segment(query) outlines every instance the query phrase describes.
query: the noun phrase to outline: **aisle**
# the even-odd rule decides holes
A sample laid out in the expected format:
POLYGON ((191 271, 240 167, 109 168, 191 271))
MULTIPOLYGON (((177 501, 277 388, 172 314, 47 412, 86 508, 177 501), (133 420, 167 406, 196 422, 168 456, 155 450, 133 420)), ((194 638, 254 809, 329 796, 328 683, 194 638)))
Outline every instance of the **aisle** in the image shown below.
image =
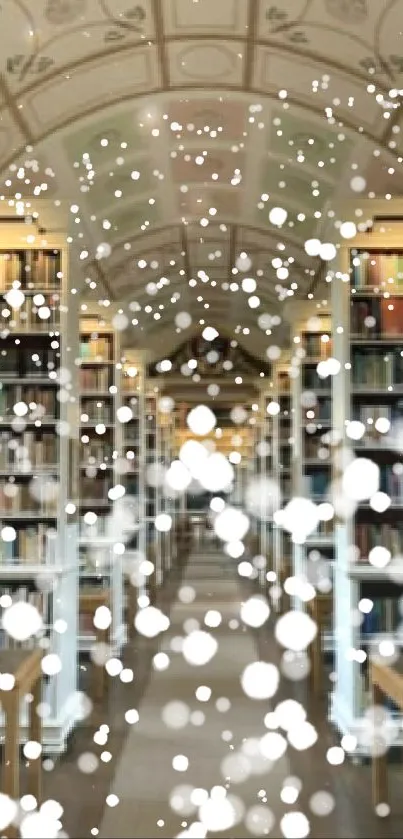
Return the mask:
MULTIPOLYGON (((189 606, 177 600, 172 610, 170 631, 166 633, 161 649, 169 654, 171 662, 167 670, 153 674, 139 711, 141 719, 137 725, 128 728, 128 738, 110 791, 119 797, 119 804, 114 808, 106 808, 99 835, 104 839, 134 839, 138 837, 175 837, 184 827, 180 824, 187 820, 190 825, 197 818, 197 814, 185 819, 172 811, 168 801, 175 787, 185 784, 210 791, 213 786, 226 784, 221 769, 222 761, 241 747, 244 738, 259 737, 268 732, 262 721, 269 707, 266 702, 255 702, 246 697, 240 685, 240 676, 245 666, 257 657, 253 634, 240 627, 230 628, 230 622, 239 619, 240 589, 231 563, 217 552, 192 554, 182 585, 194 588, 195 598, 189 606), (196 667, 186 663, 181 653, 171 651, 171 641, 184 635, 184 621, 197 619, 203 629, 204 616, 209 609, 219 610, 223 618, 219 628, 211 630, 219 644, 217 654, 206 666, 196 667), (175 699, 187 704, 191 712, 199 713, 180 731, 167 727, 161 716, 163 708, 175 699), (189 766, 186 772, 174 771, 171 760, 178 754, 188 757, 189 766), (201 685, 211 689, 211 697, 208 702, 200 702, 194 693, 201 685), (226 713, 217 709, 216 701, 227 697, 232 705, 226 713), (201 711, 206 715, 203 725, 194 725, 201 711)), ((231 792, 242 799, 246 809, 259 803, 257 793, 269 783, 269 805, 280 804, 281 781, 288 773, 288 758, 282 758, 267 775, 270 763, 266 760, 265 775, 251 776, 246 782, 231 786, 231 792)), ((247 835, 243 821, 222 836, 241 837, 247 835)))

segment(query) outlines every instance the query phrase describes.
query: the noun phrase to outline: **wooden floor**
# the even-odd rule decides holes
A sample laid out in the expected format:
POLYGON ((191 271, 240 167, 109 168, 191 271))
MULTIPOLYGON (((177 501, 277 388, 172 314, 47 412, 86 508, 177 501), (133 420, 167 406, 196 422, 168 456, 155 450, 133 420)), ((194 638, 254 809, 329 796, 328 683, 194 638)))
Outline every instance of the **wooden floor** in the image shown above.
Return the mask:
MULTIPOLYGON (((279 799, 275 804, 270 798, 270 774, 257 779, 256 788, 265 788, 268 792, 268 803, 277 816, 276 825, 270 835, 274 838, 283 836, 278 824, 281 814, 288 810, 301 810, 308 816, 310 823, 310 836, 316 839, 356 839, 361 836, 371 839, 400 839, 403 835, 403 798, 401 791, 403 780, 403 766, 395 765, 390 768, 390 798, 392 813, 387 819, 378 819, 372 812, 370 770, 368 766, 356 766, 347 760, 341 767, 330 767, 325 758, 327 747, 338 744, 338 737, 326 721, 326 703, 309 697, 306 685, 285 682, 282 699, 293 696, 303 702, 310 720, 320 733, 318 743, 312 748, 301 753, 289 748, 289 773, 302 781, 301 795, 296 805, 286 807, 279 799), (331 815, 319 818, 313 815, 310 808, 310 798, 316 791, 329 791, 335 798, 335 807, 331 815)), ((129 706, 141 709, 141 703, 152 673, 151 662, 158 643, 139 638, 124 650, 124 664, 134 670, 136 680, 130 685, 123 685, 114 680, 107 700, 73 735, 68 752, 56 764, 52 771, 45 773, 45 798, 56 798, 64 807, 63 827, 70 839, 83 839, 92 835, 91 830, 100 826, 105 806, 105 798, 113 787, 113 781, 128 736, 128 727, 123 715, 129 706), (82 774, 77 765, 78 758, 87 752, 99 755, 102 749, 93 742, 93 735, 100 725, 106 723, 110 729, 108 744, 103 747, 112 753, 112 761, 108 764, 101 763, 93 775, 82 774)), ((255 636, 260 658, 274 662, 278 661, 278 649, 273 638, 272 627, 268 626, 255 636)), ((113 836, 140 836, 135 827, 123 826, 119 833, 119 807, 113 812, 116 820, 113 836)), ((174 603, 179 580, 172 580, 163 594, 165 610, 174 603)), ((153 767, 145 765, 144 772, 153 784, 153 767)), ((209 602, 209 608, 214 608, 214 596, 209 602)), ((187 783, 183 775, 177 782, 187 783)), ((83 670, 83 686, 87 676, 83 670)), ((214 591, 214 579, 210 584, 214 591)))

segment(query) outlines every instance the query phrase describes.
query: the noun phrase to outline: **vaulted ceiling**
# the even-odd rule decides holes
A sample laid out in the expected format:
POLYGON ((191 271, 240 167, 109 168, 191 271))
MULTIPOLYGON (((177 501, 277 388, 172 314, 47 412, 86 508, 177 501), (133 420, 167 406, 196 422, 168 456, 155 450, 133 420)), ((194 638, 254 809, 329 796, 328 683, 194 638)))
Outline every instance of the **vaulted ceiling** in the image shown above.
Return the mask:
POLYGON ((261 314, 281 315, 282 303, 291 293, 305 297, 320 277, 321 262, 306 255, 303 242, 314 235, 338 238, 330 209, 342 198, 356 196, 357 175, 365 179, 363 195, 402 194, 400 92, 403 75, 401 52, 401 2, 397 0, 222 0, 39 0, 8 0, 0 4, 0 43, 3 66, 0 78, 0 164, 3 196, 35 194, 69 201, 73 246, 86 295, 95 300, 108 297, 129 313, 140 341, 179 340, 175 315, 186 311, 196 323, 201 319, 248 337, 260 351, 267 345, 267 319, 262 332, 257 325, 261 314), (243 277, 255 277, 260 305, 252 309, 240 284, 243 277), (278 205, 289 213, 281 230, 269 221, 269 211, 278 205), (279 280, 271 261, 281 258, 290 275, 279 280), (251 259, 250 269, 238 272, 242 252, 251 259))

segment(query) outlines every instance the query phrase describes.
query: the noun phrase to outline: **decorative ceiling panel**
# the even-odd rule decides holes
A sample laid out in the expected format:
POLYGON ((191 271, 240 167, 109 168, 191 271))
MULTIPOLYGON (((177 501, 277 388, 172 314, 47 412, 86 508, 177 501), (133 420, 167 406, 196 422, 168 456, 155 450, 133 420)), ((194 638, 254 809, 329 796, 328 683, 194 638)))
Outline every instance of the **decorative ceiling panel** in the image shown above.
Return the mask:
POLYGON ((25 139, 20 127, 16 123, 11 113, 6 109, 0 111, 0 166, 13 159, 13 155, 19 154, 25 139))
POLYGON ((218 270, 222 273, 222 269, 228 264, 228 255, 227 248, 206 242, 193 242, 189 247, 189 258, 192 264, 198 265, 204 268, 209 275, 218 270))
POLYGON ((241 153, 236 154, 213 145, 209 142, 205 146, 193 148, 186 146, 186 153, 180 152, 171 162, 173 180, 177 183, 187 185, 194 183, 226 184, 230 185, 237 169, 242 172, 246 157, 241 153))
POLYGON ((292 100, 312 106, 322 115, 327 106, 336 117, 341 116, 352 124, 374 129, 379 115, 379 106, 374 97, 364 93, 362 82, 341 73, 326 74, 322 65, 307 58, 294 56, 291 62, 290 57, 269 47, 258 47, 254 78, 256 87, 263 90, 276 90, 278 86, 278 78, 292 100))
POLYGON ((397 28, 393 29, 393 21, 396 25, 396 5, 388 0, 309 0, 284 0, 276 5, 268 0, 260 0, 260 7, 258 32, 259 37, 281 45, 286 49, 318 55, 328 67, 328 73, 331 73, 331 64, 348 69, 351 74, 366 75, 369 68, 374 67, 380 78, 386 83, 393 66, 393 54, 400 54, 400 38, 397 28))
POLYGON ((108 230, 103 230, 101 235, 108 241, 119 235, 131 236, 141 232, 141 226, 149 222, 150 225, 158 221, 158 211, 155 205, 152 206, 144 202, 138 202, 133 206, 121 211, 111 214, 109 220, 112 227, 108 230))
POLYGON ((287 157, 293 164, 306 173, 308 167, 318 176, 318 166, 321 170, 320 177, 335 179, 339 176, 351 154, 353 149, 353 144, 349 132, 345 132, 344 140, 341 140, 340 126, 327 126, 323 116, 308 120, 304 115, 298 116, 294 107, 292 114, 279 108, 273 108, 271 114, 271 125, 268 146, 270 150, 270 154, 287 157), (299 163, 298 158, 302 155, 303 159, 299 163), (324 165, 320 168, 321 161, 324 165))
POLYGON ((230 140, 238 141, 245 127, 247 114, 247 107, 246 103, 228 100, 228 97, 208 98, 203 94, 200 98, 194 97, 190 100, 184 101, 175 101, 170 103, 168 108, 169 122, 181 126, 181 137, 189 141, 202 133, 208 140, 210 131, 216 131, 219 139, 224 138, 227 144, 230 140))
MULTIPOLYGON (((278 248, 279 238, 278 234, 274 235, 268 231, 264 232, 254 229, 243 227, 237 228, 237 244, 240 249, 254 254, 257 253, 266 262, 270 262, 274 255, 279 253, 278 248)), ((293 231, 287 231, 286 235, 282 230, 281 241, 286 244, 286 250, 287 256, 291 256, 296 262, 302 266, 311 266, 311 261, 305 252, 302 246, 298 247, 289 240, 288 235, 293 231)))
POLYGON ((121 206, 127 202, 135 202, 156 194, 158 190, 158 186, 152 174, 152 164, 147 161, 142 160, 137 170, 141 175, 138 180, 132 180, 131 175, 132 167, 119 166, 95 176, 93 183, 87 195, 88 207, 97 212, 110 207, 114 210, 120 210, 121 206))
POLYGON ((244 45, 242 41, 226 42, 204 40, 190 41, 184 40, 180 42, 167 42, 167 54, 169 62, 171 84, 175 86, 220 85, 238 86, 242 84, 243 74, 244 45))
POLYGON ((120 57, 118 61, 113 56, 95 61, 75 71, 73 78, 57 76, 41 85, 39 89, 22 98, 25 114, 29 117, 31 124, 40 135, 52 126, 60 123, 68 125, 80 116, 81 112, 91 111, 97 108, 106 107, 117 99, 154 89, 158 82, 157 67, 150 48, 141 47, 120 57))
MULTIPOLYGON (((304 217, 302 220, 297 219, 299 212, 294 205, 289 204, 286 192, 282 197, 281 206, 288 212, 287 221, 281 231, 285 236, 292 235, 299 239, 302 243, 314 233, 317 223, 313 215, 305 214, 303 205, 299 208, 304 217)), ((263 210, 256 208, 255 217, 255 224, 261 227, 270 228, 272 235, 276 235, 275 229, 271 227, 268 221, 268 205, 263 210)), ((277 232, 277 241, 281 240, 281 233, 277 232)))
MULTIPOLYGON (((235 218, 239 215, 241 204, 241 196, 238 190, 233 189, 221 189, 199 188, 197 192, 194 190, 190 193, 181 196, 180 207, 180 216, 186 216, 197 217, 209 221, 211 209, 217 210, 216 215, 220 218, 235 218)), ((202 223, 201 231, 206 229, 202 223)))
POLYGON ((67 129, 63 141, 70 162, 81 161, 84 153, 89 153, 91 160, 98 170, 115 164, 118 157, 128 158, 143 153, 149 147, 149 134, 144 127, 144 115, 141 109, 126 108, 122 110, 112 106, 110 109, 106 108, 102 118, 93 118, 81 121, 79 129, 74 123, 74 128, 67 129))
POLYGON ((260 183, 263 191, 269 194, 269 196, 275 195, 279 196, 286 195, 288 201, 294 204, 300 210, 305 211, 309 208, 310 212, 320 209, 331 192, 331 186, 318 177, 308 177, 301 166, 296 170, 289 167, 285 172, 269 161, 262 166, 260 183))
POLYGON ((64 68, 81 63, 85 64, 120 47, 134 45, 144 40, 154 38, 155 31, 149 3, 133 4, 132 8, 126 0, 38 0, 34 3, 25 4, 16 0, 8 0, 0 9, 0 28, 3 43, 8 45, 4 56, 7 79, 13 91, 20 91, 31 85, 56 75, 64 68))
POLYGON ((230 226, 220 221, 220 222, 212 220, 207 228, 201 229, 199 225, 189 224, 186 228, 187 238, 190 244, 192 241, 199 242, 201 236, 206 243, 211 241, 221 247, 223 247, 230 243, 230 226))
POLYGON ((168 37, 181 37, 191 34, 201 36, 215 35, 230 36, 234 37, 239 36, 244 37, 247 24, 247 4, 242 0, 202 0, 202 2, 189 2, 189 0, 164 0, 163 7, 165 32, 168 37))
POLYGON ((382 155, 382 157, 373 157, 367 171, 367 178, 375 197, 382 198, 392 194, 396 197, 403 195, 403 174, 396 165, 395 159, 391 156, 382 155))
POLYGON ((157 230, 137 233, 129 239, 129 247, 120 247, 115 244, 111 260, 121 251, 121 255, 123 254, 125 261, 133 259, 133 254, 140 258, 144 252, 153 252, 156 254, 162 250, 173 248, 177 251, 181 246, 181 228, 178 226, 170 226, 157 230))

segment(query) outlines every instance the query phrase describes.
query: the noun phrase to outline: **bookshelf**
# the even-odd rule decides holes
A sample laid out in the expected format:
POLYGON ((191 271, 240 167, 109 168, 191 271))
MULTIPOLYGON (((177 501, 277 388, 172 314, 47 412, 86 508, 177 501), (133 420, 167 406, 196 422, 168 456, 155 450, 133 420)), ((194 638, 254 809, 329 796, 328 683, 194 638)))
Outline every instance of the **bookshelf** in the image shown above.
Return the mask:
POLYGON ((160 397, 158 387, 152 387, 150 382, 146 380, 145 385, 145 449, 146 471, 145 496, 146 545, 147 559, 152 552, 152 559, 155 563, 155 581, 157 586, 161 586, 164 578, 161 551, 161 534, 155 529, 155 520, 161 509, 161 453, 160 426, 158 420, 158 402, 160 397))
POLYGON ((129 633, 134 631, 133 622, 138 606, 138 596, 150 595, 156 572, 146 578, 140 571, 142 561, 146 558, 147 535, 146 514, 146 434, 145 397, 145 374, 143 357, 140 351, 128 348, 124 350, 122 357, 121 382, 121 406, 130 410, 123 415, 122 436, 122 470, 121 481, 125 488, 126 503, 133 512, 131 519, 133 530, 128 535, 124 559, 124 581, 127 621, 129 633))
MULTIPOLYGON (((289 363, 285 362, 276 364, 274 372, 274 385, 273 400, 279 404, 279 411, 273 418, 273 438, 272 442, 273 460, 273 476, 278 482, 282 507, 285 507, 292 497, 292 467, 293 449, 292 440, 294 407, 293 409, 291 389, 292 380, 289 374, 289 363)), ((282 590, 286 579, 292 574, 292 544, 290 534, 274 522, 273 539, 273 570, 282 590)), ((285 605, 286 601, 282 593, 280 605, 285 605)))
MULTIPOLYGON (((227 394, 222 400, 210 404, 216 418, 216 425, 212 430, 199 438, 187 427, 187 416, 195 404, 203 404, 201 393, 196 402, 179 404, 175 413, 176 426, 171 422, 173 440, 172 457, 177 457, 183 445, 190 441, 196 440, 204 446, 208 452, 224 456, 232 467, 232 477, 231 484, 225 490, 221 488, 215 492, 201 489, 200 495, 194 491, 194 481, 191 485, 190 492, 186 492, 182 497, 176 500, 175 513, 185 514, 186 509, 204 522, 206 514, 211 525, 214 518, 209 503, 213 495, 224 496, 229 505, 244 509, 246 489, 255 473, 256 444, 260 433, 260 415, 251 410, 251 403, 242 398, 234 405, 233 401, 229 402, 227 394)), ((260 519, 251 515, 251 524, 249 535, 259 536, 260 544, 260 519)), ((259 404, 255 406, 259 411, 259 404)))
MULTIPOLYGON (((234 489, 231 498, 231 503, 244 509, 247 489, 250 483, 257 474, 259 469, 265 469, 264 457, 259 463, 256 456, 256 446, 260 439, 264 422, 260 416, 260 400, 258 395, 256 404, 258 411, 251 411, 251 403, 242 405, 246 415, 244 422, 229 429, 230 433, 228 441, 229 444, 225 452, 233 466, 235 475, 234 480, 234 489)), ((259 534, 259 543, 263 537, 263 528, 261 522, 258 517, 254 524, 259 534)))
MULTIPOLYGON (((340 496, 340 488, 351 507, 349 517, 343 509, 339 510, 336 527, 335 600, 335 629, 338 639, 336 658, 336 679, 332 702, 332 718, 341 732, 355 734, 358 739, 358 750, 364 750, 361 737, 366 709, 371 705, 368 658, 372 656, 386 664, 392 661, 397 628, 400 624, 399 603, 403 590, 403 579, 397 568, 403 545, 401 474, 403 467, 400 445, 403 385, 401 318, 403 310, 403 272, 402 223, 393 221, 393 207, 390 201, 388 216, 384 223, 375 221, 367 232, 361 232, 340 247, 337 269, 332 279, 332 285, 335 356, 341 364, 341 373, 333 378, 333 427, 338 443, 334 450, 335 497, 340 496), (354 621, 348 618, 355 613, 361 618, 354 621), (369 474, 362 471, 372 461, 369 474), (358 468, 357 479, 352 478, 354 468, 358 468)), ((366 209, 366 219, 381 212, 381 207, 370 204, 366 209)), ((398 742, 403 740, 399 731, 398 742)))
POLYGON ((166 412, 160 408, 161 392, 157 386, 153 386, 151 378, 145 380, 145 449, 146 471, 145 497, 146 529, 145 537, 147 557, 155 564, 155 577, 149 579, 150 587, 154 583, 158 589, 165 583, 166 577, 172 566, 172 555, 173 543, 172 534, 175 522, 176 501, 167 486, 164 477, 173 459, 177 454, 176 445, 177 441, 176 428, 177 417, 175 411, 166 412), (172 528, 166 532, 162 532, 155 527, 155 518, 165 512, 172 517, 172 528))
MULTIPOLYGON (((93 314, 80 317, 79 379, 80 409, 80 454, 79 458, 80 484, 79 502, 80 522, 79 556, 80 564, 79 580, 81 589, 109 590, 112 623, 109 636, 112 655, 118 655, 126 638, 123 609, 123 557, 134 512, 126 498, 122 475, 123 424, 120 420, 122 366, 118 333, 111 325, 93 314)), ((89 653, 97 639, 91 623, 91 616, 82 613, 79 617, 78 647, 81 653, 89 653)))
MULTIPOLYGON (((312 313, 294 326, 294 355, 291 361, 290 370, 292 381, 292 437, 293 441, 292 482, 293 496, 308 498, 318 506, 330 500, 332 474, 331 437, 331 378, 324 366, 332 356, 332 337, 330 316, 324 311, 312 309, 312 313)), ((330 520, 326 520, 327 512, 322 506, 323 514, 315 531, 309 534, 303 543, 293 542, 293 572, 297 579, 310 582, 319 594, 330 590, 334 557, 334 524, 332 512, 330 520)), ((325 649, 333 649, 333 631, 329 626, 325 644, 325 649)), ((304 606, 298 596, 294 604, 299 608, 304 606)))
POLYGON ((146 542, 145 511, 146 480, 145 471, 145 386, 144 364, 141 353, 131 350, 125 350, 122 360, 121 381, 121 406, 130 410, 132 415, 123 416, 122 431, 122 481, 125 487, 126 495, 134 503, 134 532, 127 545, 127 549, 135 549, 145 555, 146 542))
MULTIPOLYGON (((25 214, 17 216, 11 203, 3 207, 0 228, 0 295, 2 302, 0 321, 0 574, 2 619, 20 602, 36 608, 42 620, 41 627, 28 638, 8 634, 3 627, 0 632, 0 648, 29 648, 39 643, 45 655, 54 654, 56 666, 47 679, 44 690, 43 747, 48 754, 64 751, 67 738, 79 714, 76 686, 77 627, 77 533, 75 500, 77 491, 78 415, 76 359, 78 339, 75 297, 70 292, 68 255, 65 219, 49 210, 49 202, 37 203, 33 212, 28 203, 24 207, 25 214)), ((21 739, 27 739, 28 714, 22 712, 21 739)))
POLYGON ((255 422, 254 428, 253 451, 250 457, 252 470, 249 476, 251 481, 257 480, 256 487, 259 492, 259 479, 262 479, 261 498, 262 507, 257 521, 258 531, 258 553, 266 559, 266 566, 259 569, 258 576, 261 586, 266 590, 268 580, 266 575, 273 570, 274 554, 272 512, 266 509, 267 495, 265 488, 265 479, 271 479, 273 467, 273 416, 268 414, 267 407, 273 400, 273 389, 269 390, 261 390, 256 403, 257 410, 253 418, 255 422))

